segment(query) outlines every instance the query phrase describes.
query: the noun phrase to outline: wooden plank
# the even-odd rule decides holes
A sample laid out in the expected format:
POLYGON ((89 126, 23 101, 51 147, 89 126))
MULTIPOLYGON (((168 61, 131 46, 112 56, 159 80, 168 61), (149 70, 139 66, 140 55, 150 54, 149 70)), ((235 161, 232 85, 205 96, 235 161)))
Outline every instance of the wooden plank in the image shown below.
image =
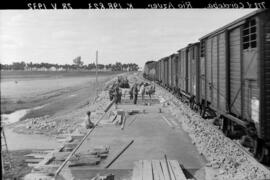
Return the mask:
POLYGON ((27 163, 28 167, 33 167, 37 166, 37 163, 28 163, 28 165, 27 163))
POLYGON ((66 143, 64 144, 64 148, 73 148, 77 146, 78 142, 74 142, 72 143, 66 143))
POLYGON ((75 160, 71 160, 70 163, 69 167, 80 166, 96 165, 100 162, 100 158, 85 158, 83 159, 75 160))
POLYGON ((170 171, 171 179, 172 180, 177 180, 176 177, 176 176, 169 162, 169 159, 168 161, 168 166, 170 171))
POLYGON ((31 154, 27 154, 23 156, 28 157, 32 157, 39 158, 43 158, 47 155, 45 154, 33 153, 29 153, 31 154))
POLYGON ((69 155, 71 153, 67 152, 54 152, 53 155, 54 157, 58 157, 59 156, 60 157, 65 156, 65 157, 69 155))
POLYGON ((175 127, 179 127, 179 126, 173 119, 169 119, 171 120, 169 121, 175 125, 175 127))
POLYGON ((134 162, 133 174, 132 175, 132 180, 143 180, 142 171, 143 166, 142 161, 141 159, 140 161, 138 161, 134 162))
POLYGON ((177 160, 170 160, 169 162, 176 177, 176 180, 185 180, 187 179, 184 173, 177 160))
POLYGON ((55 150, 33 150, 32 153, 42 154, 46 154, 45 155, 52 152, 53 151, 55 150))
POLYGON ((166 117, 162 116, 163 120, 172 128, 173 126, 167 119, 166 117))
POLYGON ((148 180, 153 180, 152 168, 151 161, 152 160, 143 160, 143 179, 148 180))
POLYGON ((160 161, 158 160, 152 160, 152 164, 153 170, 154 180, 163 180, 165 179, 164 176, 161 166, 160 161))
POLYGON ((110 117, 110 121, 112 122, 116 119, 117 115, 115 115, 117 114, 113 115, 110 117))
POLYGON ((122 127, 121 125, 121 130, 123 130, 125 126, 126 120, 126 116, 123 117, 122 127))
POLYGON ((43 159, 27 159, 23 161, 27 162, 25 163, 38 163, 43 159))
POLYGON ((137 116, 135 115, 133 119, 132 119, 128 125, 129 126, 136 120, 137 116))
POLYGON ((89 152, 89 153, 93 155, 104 154, 108 154, 109 153, 109 149, 108 148, 105 148, 101 149, 94 149, 89 152))
POLYGON ((121 122, 121 115, 117 115, 116 120, 115 118, 114 124, 120 124, 121 122))
POLYGON ((166 180, 170 180, 170 179, 167 167, 165 160, 162 160, 160 161, 162 169, 164 175, 164 179, 166 180))
POLYGON ((105 168, 109 168, 111 165, 112 164, 120 157, 123 152, 124 154, 124 150, 125 152, 126 150, 134 141, 135 140, 131 140, 120 152, 116 154, 114 158, 105 166, 105 168))
POLYGON ((73 140, 71 136, 70 137, 62 138, 58 138, 57 141, 60 142, 72 142, 73 140))

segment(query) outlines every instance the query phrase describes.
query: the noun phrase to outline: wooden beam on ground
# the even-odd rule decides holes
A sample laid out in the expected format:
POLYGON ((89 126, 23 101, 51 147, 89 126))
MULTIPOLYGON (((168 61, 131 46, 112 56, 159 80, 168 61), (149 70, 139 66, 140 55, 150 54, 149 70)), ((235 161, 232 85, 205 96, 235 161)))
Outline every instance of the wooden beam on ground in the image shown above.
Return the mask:
POLYGON ((160 161, 162 170, 164 175, 164 179, 166 180, 170 180, 169 174, 165 160, 162 160, 160 161))
POLYGON ((114 122, 115 118, 116 120, 117 115, 115 115, 117 114, 113 115, 110 117, 110 121, 113 122, 114 122))
POLYGON ((177 180, 176 177, 176 176, 169 162, 171 161, 168 161, 168 167, 170 171, 171 179, 173 180, 177 180))
POLYGON ((23 161, 27 162, 25 163, 38 163, 43 159, 27 159, 23 161))
POLYGON ((47 154, 55 150, 52 150, 54 149, 50 150, 33 150, 32 153, 45 154, 47 154))
POLYGON ((155 180, 153 178, 152 170, 152 167, 151 160, 143 160, 143 179, 151 180, 155 180))
POLYGON ((57 152, 53 153, 54 160, 61 160, 59 161, 64 160, 68 157, 69 153, 70 152, 57 152))
POLYGON ((111 107, 115 102, 117 100, 114 98, 109 104, 104 111, 106 113, 111 107))
POLYGON ((45 158, 46 154, 32 153, 24 155, 26 157, 30 157, 41 158, 45 158))
POLYGON ((117 115, 115 120, 114 123, 120 124, 121 122, 121 115, 117 115))
POLYGON ((34 163, 28 163, 27 166, 30 167, 34 167, 38 164, 34 163))
POLYGON ((143 168, 143 161, 141 160, 137 161, 135 161, 134 164, 133 172, 132 176, 132 180, 143 180, 142 172, 143 168))
POLYGON ((126 121, 126 116, 123 117, 122 127, 121 125, 121 130, 124 130, 125 125, 126 121))
POLYGON ((170 160, 169 163, 176 177, 176 180, 187 180, 187 179, 184 173, 177 160, 170 160))
POLYGON ((86 158, 77 160, 70 159, 70 162, 69 167, 80 166, 87 166, 96 165, 100 163, 100 158, 86 158))
POLYGON ((111 165, 112 164, 116 161, 125 150, 135 141, 133 140, 131 141, 117 154, 116 155, 108 164, 108 165, 105 166, 105 168, 109 168, 111 165))
POLYGON ((170 171, 168 162, 166 154, 164 154, 165 161, 166 165, 168 171, 169 177, 170 180, 174 180, 172 178, 172 175, 170 171))
POLYGON ((129 126, 136 120, 137 116, 135 115, 132 121, 129 121, 131 122, 127 125, 129 126))
POLYGON ((172 128, 173 128, 173 126, 170 122, 166 117, 162 116, 163 120, 172 128))
POLYGON ((163 172, 161 168, 161 165, 159 160, 152 160, 152 166, 153 170, 154 180, 163 180, 165 179, 164 176, 163 172))

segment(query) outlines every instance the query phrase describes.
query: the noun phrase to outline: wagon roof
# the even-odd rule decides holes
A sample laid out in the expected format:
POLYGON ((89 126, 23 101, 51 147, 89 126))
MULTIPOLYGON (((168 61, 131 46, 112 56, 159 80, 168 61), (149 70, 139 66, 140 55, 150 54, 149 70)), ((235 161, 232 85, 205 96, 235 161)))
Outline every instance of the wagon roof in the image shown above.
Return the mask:
POLYGON ((144 64, 149 64, 154 62, 156 61, 151 60, 153 61, 148 61, 144 64))
POLYGON ((238 19, 237 19, 234 21, 214 31, 200 38, 199 40, 201 40, 214 34, 216 34, 221 31, 223 31, 223 30, 236 25, 242 21, 244 21, 244 20, 256 15, 267 10, 268 9, 259 9, 257 10, 256 10, 238 19))

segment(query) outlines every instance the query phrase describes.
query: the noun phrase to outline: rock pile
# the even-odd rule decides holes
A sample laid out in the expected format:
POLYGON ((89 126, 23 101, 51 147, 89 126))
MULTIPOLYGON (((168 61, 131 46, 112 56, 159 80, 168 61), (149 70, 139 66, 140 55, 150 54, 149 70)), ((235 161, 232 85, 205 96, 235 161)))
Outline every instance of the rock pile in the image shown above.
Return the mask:
POLYGON ((233 179, 237 180, 242 179, 252 180, 259 179, 270 179, 270 173, 264 169, 256 163, 250 160, 248 156, 238 146, 225 136, 216 128, 206 120, 202 119, 199 115, 194 112, 185 104, 172 97, 172 95, 162 89, 158 89, 157 94, 160 95, 170 102, 167 108, 181 123, 184 130, 188 133, 191 138, 193 143, 197 148, 200 153, 205 156, 205 158, 210 162, 206 165, 215 169, 216 173, 214 179, 233 179))

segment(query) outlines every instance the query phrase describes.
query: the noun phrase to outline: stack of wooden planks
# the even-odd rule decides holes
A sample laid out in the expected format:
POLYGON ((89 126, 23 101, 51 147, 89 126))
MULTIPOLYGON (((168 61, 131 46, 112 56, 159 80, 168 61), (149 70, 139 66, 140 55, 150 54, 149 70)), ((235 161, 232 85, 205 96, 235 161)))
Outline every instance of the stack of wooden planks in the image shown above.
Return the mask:
POLYGON ((166 160, 141 160, 134 162, 134 166, 133 171, 132 180, 185 180, 187 179, 182 169, 177 160, 168 160, 166 163, 166 160))
POLYGON ((45 158, 50 151, 45 151, 39 150, 41 151, 33 151, 32 153, 24 155, 24 156, 28 158, 24 160, 26 161, 24 162, 28 163, 29 168, 30 167, 32 167, 36 165, 45 158))

